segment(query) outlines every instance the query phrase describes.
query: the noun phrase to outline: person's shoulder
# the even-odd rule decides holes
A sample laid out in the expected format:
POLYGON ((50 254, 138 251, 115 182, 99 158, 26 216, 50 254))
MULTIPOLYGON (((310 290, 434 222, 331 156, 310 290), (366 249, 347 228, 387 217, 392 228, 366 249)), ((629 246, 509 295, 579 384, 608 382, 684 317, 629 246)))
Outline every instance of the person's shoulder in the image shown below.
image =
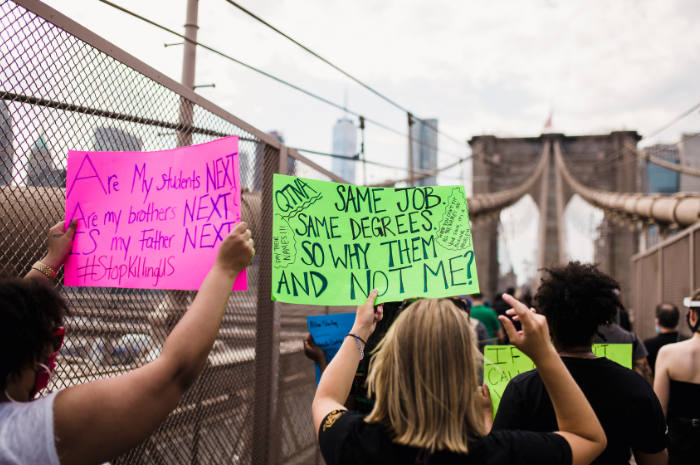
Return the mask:
POLYGON ((362 422, 364 416, 361 414, 342 409, 331 411, 321 422, 319 434, 323 433, 335 427, 345 427, 362 422))
POLYGON ((53 407, 57 391, 44 397, 28 402, 0 406, 0 463, 8 463, 5 457, 12 457, 11 463, 38 463, 54 465, 58 465, 59 461, 54 440, 54 430, 53 407))
POLYGON ((681 355, 691 351, 694 349, 694 345, 692 341, 688 339, 677 342, 664 345, 660 348, 658 356, 659 358, 667 356, 681 355))
POLYGON ((657 336, 643 340, 645 346, 651 346, 659 344, 662 342, 660 336, 657 335, 657 336))
POLYGON ((620 388, 620 392, 624 392, 626 398, 634 398, 635 394, 642 397, 655 396, 653 389, 649 382, 633 370, 623 366, 612 360, 603 357, 595 360, 598 362, 596 368, 606 370, 601 374, 605 379, 607 384, 616 386, 620 388))

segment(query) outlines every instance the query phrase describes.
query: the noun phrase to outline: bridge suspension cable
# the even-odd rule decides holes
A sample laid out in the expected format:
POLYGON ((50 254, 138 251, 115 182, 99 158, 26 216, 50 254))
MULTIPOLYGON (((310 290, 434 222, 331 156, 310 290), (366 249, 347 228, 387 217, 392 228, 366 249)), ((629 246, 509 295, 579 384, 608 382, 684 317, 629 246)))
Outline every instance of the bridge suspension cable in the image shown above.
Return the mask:
MULTIPOLYGON (((681 173, 697 177, 700 177, 700 169, 678 165, 679 164, 672 163, 648 153, 643 152, 636 148, 623 147, 611 157, 618 155, 626 150, 631 150, 636 156, 662 167, 681 173)), ((647 135, 643 136, 640 140, 648 139, 657 135, 696 110, 700 108, 700 102, 691 108, 679 115, 669 122, 658 128, 647 135)), ((697 134, 679 142, 683 142, 688 139, 697 135, 697 134)))
POLYGON ((556 141, 554 147, 556 169, 560 171, 572 191, 594 206, 632 220, 649 220, 667 226, 675 225, 679 227, 687 227, 697 222, 700 211, 700 195, 692 194, 660 195, 661 194, 647 195, 609 192, 590 188, 585 186, 575 179, 565 164, 562 154, 560 142, 556 141))
POLYGON ((534 187, 535 183, 539 181, 549 162, 549 141, 547 141, 539 158, 539 160, 531 176, 523 183, 513 188, 493 193, 474 195, 468 199, 469 215, 474 216, 499 211, 515 203, 526 194, 534 187))
POLYGON ((436 150, 437 153, 450 156, 456 158, 461 158, 460 155, 442 150, 422 140, 386 125, 376 120, 365 117, 359 113, 349 109, 342 105, 336 103, 271 74, 254 67, 203 43, 188 38, 181 34, 125 8, 113 3, 108 0, 98 0, 98 1, 140 20, 183 39, 184 40, 207 50, 278 82, 326 104, 358 117, 363 117, 365 121, 395 134, 399 136, 408 138, 413 142, 428 148, 436 150))
POLYGON ((304 50, 333 68, 369 91, 387 102, 396 108, 408 114, 417 121, 421 122, 425 126, 456 143, 461 146, 465 145, 463 141, 439 130, 426 121, 415 116, 407 109, 393 100, 371 87, 329 61, 291 37, 261 18, 245 8, 233 0, 224 0, 266 26, 295 44, 304 50))

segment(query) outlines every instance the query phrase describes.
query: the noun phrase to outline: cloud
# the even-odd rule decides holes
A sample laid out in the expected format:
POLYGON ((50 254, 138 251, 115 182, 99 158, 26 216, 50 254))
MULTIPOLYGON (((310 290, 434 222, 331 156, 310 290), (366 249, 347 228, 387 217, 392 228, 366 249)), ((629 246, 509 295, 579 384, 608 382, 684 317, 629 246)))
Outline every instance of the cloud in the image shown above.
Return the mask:
MULTIPOLYGON (((695 26, 700 18, 700 11, 692 0, 643 1, 625 0, 614 2, 599 0, 560 2, 542 0, 453 2, 449 1, 388 0, 264 0, 242 4, 295 38, 421 116, 439 118, 440 126, 463 141, 483 132, 514 135, 538 135, 551 107, 557 129, 570 134, 582 134, 626 128, 648 133, 700 100, 695 77, 700 71, 700 30, 695 26)), ((347 86, 351 109, 405 131, 405 115, 224 1, 201 2, 199 39, 233 56, 339 103, 347 86)), ((342 114, 205 50, 198 50, 197 82, 218 84, 216 89, 202 89, 200 93, 239 117, 264 130, 280 129, 291 143, 319 150, 331 150, 331 127, 342 114)), ((164 48, 162 44, 179 40, 97 2, 82 0, 47 0, 48 4, 81 21, 89 28, 179 81, 182 51, 180 47, 164 48)), ((181 32, 185 17, 185 1, 152 1, 122 0, 118 3, 181 32)), ((368 157, 405 165, 406 141, 376 129, 367 132, 368 157)), ((694 115, 659 137, 677 141, 678 132, 700 130, 700 119, 694 115)), ((444 150, 464 150, 444 138, 439 141, 444 150)))

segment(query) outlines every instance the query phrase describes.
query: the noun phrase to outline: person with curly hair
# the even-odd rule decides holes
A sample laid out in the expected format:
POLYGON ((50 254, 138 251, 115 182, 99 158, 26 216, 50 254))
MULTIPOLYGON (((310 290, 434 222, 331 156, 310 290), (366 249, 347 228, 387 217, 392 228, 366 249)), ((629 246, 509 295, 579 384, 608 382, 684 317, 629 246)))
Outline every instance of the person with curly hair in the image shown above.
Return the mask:
POLYGON ((654 383, 654 390, 658 396, 667 418, 671 443, 669 447, 669 465, 682 465, 697 464, 700 457, 700 288, 689 298, 684 299, 684 304, 688 309, 686 321, 692 335, 690 339, 661 347, 656 360, 656 375, 654 383))
POLYGON ((72 386, 34 400, 36 394, 48 385, 65 332, 63 322, 68 310, 67 304, 51 284, 50 280, 64 263, 71 251, 77 224, 74 220, 66 231, 63 221, 49 230, 49 254, 34 266, 24 279, 7 279, 0 282, 0 464, 30 464, 66 465, 75 464, 99 464, 116 457, 141 443, 162 423, 199 376, 217 336, 234 281, 239 273, 249 265, 254 255, 253 242, 246 223, 239 223, 221 243, 214 263, 192 304, 167 338, 158 359, 125 374, 72 386))
MULTIPOLYGON (((567 265, 549 267, 534 298, 537 311, 545 316, 550 329, 553 346, 592 406, 605 431, 608 440, 606 450, 592 463, 597 464, 628 464, 631 449, 638 465, 666 464, 667 448, 669 441, 664 414, 658 399, 648 382, 636 372, 603 357, 597 357, 593 352, 593 340, 599 326, 611 324, 621 303, 615 290, 620 288, 618 282, 595 265, 569 261, 567 265)), ((518 429, 544 432, 557 430, 558 424, 550 396, 538 371, 534 370, 513 377, 502 396, 494 422, 493 431, 518 429)))

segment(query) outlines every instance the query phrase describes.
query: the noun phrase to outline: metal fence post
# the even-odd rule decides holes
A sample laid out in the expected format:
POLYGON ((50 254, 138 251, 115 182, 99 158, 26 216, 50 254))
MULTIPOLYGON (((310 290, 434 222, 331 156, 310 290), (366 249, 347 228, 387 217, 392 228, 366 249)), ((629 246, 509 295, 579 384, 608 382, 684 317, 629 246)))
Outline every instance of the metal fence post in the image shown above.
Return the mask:
POLYGON ((259 272, 258 285, 255 351, 255 366, 252 453, 253 464, 276 464, 276 428, 274 424, 276 414, 277 400, 279 353, 280 303, 271 301, 272 279, 271 273, 272 253, 270 245, 272 241, 272 217, 273 175, 284 167, 286 172, 287 149, 283 144, 279 151, 266 145, 263 156, 263 179, 261 203, 261 217, 260 226, 254 237, 260 251, 258 266, 259 272))
POLYGON ((658 284, 659 302, 664 302, 664 248, 663 246, 659 248, 658 253, 659 278, 658 284))

